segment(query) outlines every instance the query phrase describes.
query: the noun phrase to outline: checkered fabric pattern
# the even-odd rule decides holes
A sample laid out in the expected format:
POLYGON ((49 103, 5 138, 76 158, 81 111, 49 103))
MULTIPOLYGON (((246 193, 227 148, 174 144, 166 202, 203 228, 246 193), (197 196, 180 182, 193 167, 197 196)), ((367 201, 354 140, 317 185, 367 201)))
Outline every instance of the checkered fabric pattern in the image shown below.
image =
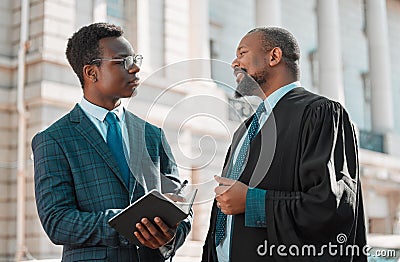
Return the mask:
MULTIPOLYGON (((255 113, 251 123, 246 137, 240 150, 235 163, 228 177, 229 178, 237 180, 240 176, 242 172, 242 169, 246 159, 248 150, 251 142, 254 138, 258 131, 260 127, 259 120, 262 113, 266 111, 263 101, 258 107, 255 113)), ((221 240, 225 237, 226 229, 226 223, 227 215, 223 213, 218 208, 217 212, 216 229, 216 246, 218 246, 221 240)))
MULTIPOLYGON (((108 225, 107 221, 143 194, 143 190, 138 190, 138 186, 134 187, 136 179, 132 175, 128 187, 123 181, 121 170, 113 154, 101 135, 77 104, 72 111, 45 130, 37 134, 32 141, 32 146, 34 157, 35 181, 35 193, 38 212, 42 225, 52 242, 63 245, 63 261, 86 261, 90 260, 103 261, 138 261, 137 256, 139 252, 140 261, 165 261, 159 251, 143 247, 138 250, 136 246, 126 244, 115 230, 108 225)), ((131 144, 135 147, 131 151, 137 164, 139 172, 143 167, 142 160, 144 156, 140 148, 149 156, 154 165, 159 164, 159 172, 165 175, 178 176, 174 160, 169 158, 169 147, 162 130, 142 120, 129 112, 125 112, 131 144)), ((190 229, 190 223, 185 221, 178 226, 175 250, 182 244, 190 229)))

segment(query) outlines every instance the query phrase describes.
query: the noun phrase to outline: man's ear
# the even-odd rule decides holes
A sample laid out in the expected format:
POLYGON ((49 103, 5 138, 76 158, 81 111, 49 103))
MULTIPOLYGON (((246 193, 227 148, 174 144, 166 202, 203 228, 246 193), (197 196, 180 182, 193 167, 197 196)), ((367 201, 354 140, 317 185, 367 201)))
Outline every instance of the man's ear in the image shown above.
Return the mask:
POLYGON ((282 57, 282 50, 278 47, 274 47, 269 53, 270 58, 269 63, 270 67, 275 66, 281 61, 282 57))
POLYGON ((94 65, 85 65, 83 68, 83 75, 85 82, 95 82, 99 79, 97 79, 98 75, 98 67, 94 65))

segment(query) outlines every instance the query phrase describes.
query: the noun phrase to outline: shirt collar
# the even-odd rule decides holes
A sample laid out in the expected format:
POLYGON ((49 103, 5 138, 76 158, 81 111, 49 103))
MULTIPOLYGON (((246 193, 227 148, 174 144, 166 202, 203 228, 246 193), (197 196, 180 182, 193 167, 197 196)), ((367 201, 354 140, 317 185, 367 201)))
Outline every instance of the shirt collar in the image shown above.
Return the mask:
MULTIPOLYGON (((79 105, 80 105, 82 109, 84 109, 87 113, 91 115, 100 121, 103 122, 106 116, 109 111, 106 109, 96 105, 90 102, 83 97, 79 105)), ((121 102, 121 104, 112 110, 111 112, 115 113, 117 117, 120 121, 124 121, 125 111, 123 106, 121 102)))
POLYGON ((296 81, 282 87, 278 89, 268 96, 264 101, 267 112, 271 112, 279 101, 280 101, 281 98, 293 89, 297 87, 301 86, 300 81, 296 81))

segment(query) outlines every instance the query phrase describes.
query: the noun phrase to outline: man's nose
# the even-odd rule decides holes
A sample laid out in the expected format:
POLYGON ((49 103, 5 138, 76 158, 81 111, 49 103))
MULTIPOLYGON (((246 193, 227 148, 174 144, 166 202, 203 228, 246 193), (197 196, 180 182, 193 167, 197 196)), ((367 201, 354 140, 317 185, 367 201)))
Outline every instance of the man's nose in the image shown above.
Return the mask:
POLYGON ((237 58, 236 58, 232 61, 231 66, 234 70, 235 67, 239 67, 239 63, 237 58))
POLYGON ((138 73, 140 71, 140 67, 135 64, 133 64, 133 66, 127 71, 132 74, 134 73, 138 73))

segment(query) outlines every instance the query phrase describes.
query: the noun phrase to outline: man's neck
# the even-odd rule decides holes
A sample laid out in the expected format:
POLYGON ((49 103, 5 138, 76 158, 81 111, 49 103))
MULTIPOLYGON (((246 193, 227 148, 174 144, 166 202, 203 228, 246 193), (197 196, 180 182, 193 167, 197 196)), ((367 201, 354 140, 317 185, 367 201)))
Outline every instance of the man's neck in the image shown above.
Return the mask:
POLYGON ((107 101, 103 100, 99 101, 97 99, 93 99, 90 97, 84 95, 84 98, 91 103, 98 106, 106 109, 110 111, 111 111, 117 107, 121 104, 121 99, 116 99, 111 101, 107 101))
POLYGON ((286 77, 281 79, 276 79, 275 81, 271 80, 271 81, 265 84, 269 85, 265 87, 263 86, 261 87, 263 91, 265 96, 264 99, 269 96, 277 90, 289 84, 300 80, 294 77, 286 77))

